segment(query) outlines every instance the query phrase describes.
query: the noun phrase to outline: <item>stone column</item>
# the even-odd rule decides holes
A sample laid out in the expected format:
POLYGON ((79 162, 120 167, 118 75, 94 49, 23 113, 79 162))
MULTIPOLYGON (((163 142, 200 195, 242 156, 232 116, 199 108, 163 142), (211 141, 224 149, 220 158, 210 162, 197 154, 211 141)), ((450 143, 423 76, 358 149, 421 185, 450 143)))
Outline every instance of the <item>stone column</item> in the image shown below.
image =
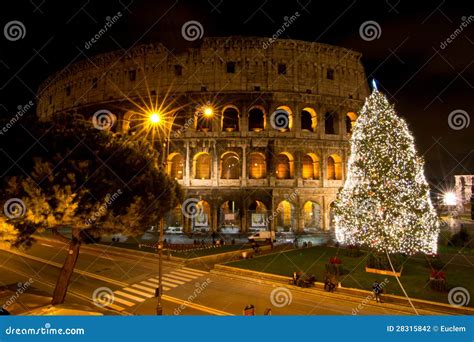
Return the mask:
POLYGON ((247 146, 244 144, 242 147, 241 169, 241 186, 245 187, 246 185, 247 187, 247 158, 246 153, 247 155, 246 148, 247 146))
POLYGON ((191 172, 190 173, 191 167, 190 163, 191 161, 190 154, 190 150, 189 141, 186 141, 185 148, 186 146, 186 154, 185 167, 183 181, 184 185, 189 186, 190 186, 191 172))
POLYGON ((212 211, 211 216, 211 221, 210 219, 211 225, 211 229, 213 232, 217 232, 218 224, 218 208, 217 203, 214 202, 214 200, 212 200, 212 204, 211 211, 212 211))

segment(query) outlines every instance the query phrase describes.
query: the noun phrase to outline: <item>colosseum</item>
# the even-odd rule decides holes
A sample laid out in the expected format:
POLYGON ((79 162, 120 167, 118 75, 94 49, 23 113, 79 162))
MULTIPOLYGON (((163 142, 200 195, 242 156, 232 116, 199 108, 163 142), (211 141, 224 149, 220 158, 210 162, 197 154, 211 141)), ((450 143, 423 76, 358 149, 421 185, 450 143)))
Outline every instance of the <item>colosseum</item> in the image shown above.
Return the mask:
POLYGON ((313 233, 330 233, 332 229, 331 205, 344 181, 349 150, 348 140, 358 111, 369 91, 360 53, 344 48, 317 43, 280 39, 263 49, 266 38, 220 37, 203 39, 200 45, 175 54, 161 44, 135 46, 126 52, 120 51, 102 54, 73 64, 48 78, 39 88, 38 116, 44 121, 61 112, 88 119, 101 110, 114 114, 113 126, 109 128, 119 134, 137 135, 140 112, 135 104, 143 100, 162 103, 165 108, 174 108, 167 137, 155 145, 164 151, 164 168, 185 188, 186 198, 196 201, 199 208, 198 215, 185 215, 180 207, 166 216, 167 231, 241 233, 270 229, 278 232, 313 233))

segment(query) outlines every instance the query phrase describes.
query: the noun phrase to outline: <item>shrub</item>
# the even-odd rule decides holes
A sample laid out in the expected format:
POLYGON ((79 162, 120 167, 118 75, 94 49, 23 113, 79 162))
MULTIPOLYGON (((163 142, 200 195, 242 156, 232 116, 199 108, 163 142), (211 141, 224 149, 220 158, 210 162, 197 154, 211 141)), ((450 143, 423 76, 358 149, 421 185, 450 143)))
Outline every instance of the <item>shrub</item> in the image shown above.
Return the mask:
POLYGON ((352 257, 359 257, 364 253, 360 250, 359 246, 353 245, 348 245, 346 248, 342 249, 343 252, 345 256, 352 257))
MULTIPOLYGON (((386 254, 380 253, 371 253, 367 259, 367 267, 376 269, 392 271, 389 261, 386 254)), ((402 268, 404 257, 400 254, 393 254, 389 257, 396 272, 400 272, 402 268)))

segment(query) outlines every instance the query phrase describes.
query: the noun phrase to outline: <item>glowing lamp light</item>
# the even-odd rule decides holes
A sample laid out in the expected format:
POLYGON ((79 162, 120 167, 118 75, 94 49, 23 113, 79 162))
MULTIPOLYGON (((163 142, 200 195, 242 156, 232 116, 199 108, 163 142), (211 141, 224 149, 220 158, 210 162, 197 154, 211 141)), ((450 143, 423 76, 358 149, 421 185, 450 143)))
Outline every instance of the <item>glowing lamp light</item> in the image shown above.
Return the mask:
POLYGON ((456 195, 454 192, 446 192, 443 197, 443 201, 445 205, 451 206, 455 206, 457 204, 457 200, 456 195))
POLYGON ((161 119, 161 116, 157 113, 151 113, 149 117, 149 120, 152 124, 156 124, 160 123, 161 119))
POLYGON ((211 106, 207 105, 203 107, 203 114, 208 117, 212 116, 214 112, 214 110, 211 106))

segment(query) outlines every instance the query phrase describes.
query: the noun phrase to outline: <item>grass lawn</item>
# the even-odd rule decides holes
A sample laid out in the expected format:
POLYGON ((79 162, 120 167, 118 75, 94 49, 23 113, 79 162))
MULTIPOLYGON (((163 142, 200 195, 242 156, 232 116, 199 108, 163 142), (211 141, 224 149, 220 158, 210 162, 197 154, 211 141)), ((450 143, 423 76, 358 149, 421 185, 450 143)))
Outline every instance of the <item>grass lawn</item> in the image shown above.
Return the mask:
MULTIPOLYGON (((325 264, 338 252, 338 248, 317 246, 310 248, 296 250, 228 263, 225 265, 263 272, 287 276, 291 276, 294 271, 300 271, 316 275, 317 281, 324 281, 325 269, 325 264)), ((402 275, 400 279, 410 297, 448 303, 448 293, 438 292, 431 290, 428 285, 429 271, 425 258, 421 255, 416 255, 408 258, 403 267, 402 275)), ((368 252, 358 257, 347 257, 342 252, 337 255, 341 258, 345 272, 341 277, 342 286, 370 290, 374 280, 382 281, 386 278, 390 281, 385 289, 385 293, 389 294, 404 295, 395 277, 374 274, 365 272, 365 262, 368 252)), ((474 296, 474 257, 472 253, 466 254, 456 254, 446 253, 441 255, 441 260, 447 264, 444 270, 449 287, 463 286, 474 296)), ((473 299, 468 305, 474 307, 473 299)))

